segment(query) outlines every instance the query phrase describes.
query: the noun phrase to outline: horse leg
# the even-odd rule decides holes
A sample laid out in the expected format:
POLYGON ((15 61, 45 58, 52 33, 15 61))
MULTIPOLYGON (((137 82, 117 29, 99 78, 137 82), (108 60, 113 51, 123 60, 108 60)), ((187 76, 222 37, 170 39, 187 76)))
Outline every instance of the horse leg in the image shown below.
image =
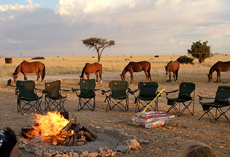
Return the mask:
POLYGON ((36 72, 37 76, 37 82, 39 80, 40 76, 39 72, 36 72))
POLYGON ((178 70, 176 70, 176 80, 178 80, 178 70))
POLYGON ((217 72, 217 81, 215 82, 221 82, 220 73, 221 72, 217 72))
POLYGON ((171 81, 171 72, 169 72, 169 81, 171 81))
POLYGON ((96 78, 96 82, 98 82, 98 75, 97 71, 95 72, 96 78))
POLYGON ((146 71, 144 71, 144 72, 146 76, 146 81, 148 81, 148 75, 146 71))
POLYGON ((100 83, 102 83, 102 73, 99 69, 99 73, 100 79, 101 80, 100 83))
POLYGON ((87 73, 86 75, 88 80, 89 80, 90 76, 91 75, 87 73))
POLYGON ((27 73, 23 73, 24 75, 24 80, 27 80, 27 73))
POLYGON ((134 84, 134 81, 133 72, 130 72, 131 78, 131 82, 129 83, 134 84))

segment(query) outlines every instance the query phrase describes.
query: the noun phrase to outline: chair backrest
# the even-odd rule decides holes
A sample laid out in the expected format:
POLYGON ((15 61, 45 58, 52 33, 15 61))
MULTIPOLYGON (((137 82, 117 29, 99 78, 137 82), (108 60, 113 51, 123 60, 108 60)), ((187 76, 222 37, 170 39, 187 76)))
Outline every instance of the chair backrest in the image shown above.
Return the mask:
POLYGON ((16 80, 16 87, 19 91, 20 92, 19 95, 20 97, 29 98, 27 99, 32 99, 37 97, 37 94, 35 94, 35 82, 31 80, 26 81, 22 81, 18 80, 17 82, 16 80))
POLYGON ((195 84, 191 82, 182 82, 180 85, 179 90, 179 94, 178 98, 183 99, 192 99, 190 97, 192 92, 195 90, 195 84))
POLYGON ((46 96, 54 98, 56 97, 60 97, 60 95, 61 81, 59 80, 55 80, 57 81, 50 82, 46 82, 45 85, 45 89, 48 93, 47 92, 46 96))
POLYGON ((112 92, 111 91, 111 96, 114 98, 118 98, 123 97, 127 95, 127 89, 129 85, 127 81, 121 80, 113 80, 115 81, 110 81, 109 83, 109 87, 112 92))
POLYGON ((156 97, 157 94, 158 84, 157 82, 152 81, 150 82, 140 82, 138 83, 139 93, 140 96, 148 98, 152 97, 156 97))
POLYGON ((81 91, 80 95, 83 96, 88 97, 95 96, 95 91, 94 91, 96 84, 95 79, 85 79, 87 80, 80 79, 80 91, 81 91))
POLYGON ((217 90, 215 98, 215 102, 224 104, 229 105, 229 101, 228 100, 226 100, 230 98, 230 86, 219 86, 217 90))

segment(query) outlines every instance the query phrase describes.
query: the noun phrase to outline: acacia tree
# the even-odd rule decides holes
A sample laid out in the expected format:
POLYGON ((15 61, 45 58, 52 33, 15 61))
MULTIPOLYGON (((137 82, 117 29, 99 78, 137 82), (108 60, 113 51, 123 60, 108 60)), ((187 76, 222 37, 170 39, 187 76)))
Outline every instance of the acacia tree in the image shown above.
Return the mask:
POLYGON ((211 56, 210 50, 210 46, 207 45, 208 41, 201 43, 200 40, 196 42, 191 45, 191 49, 192 50, 188 49, 188 54, 190 54, 194 57, 198 59, 200 63, 204 62, 205 59, 211 56))
POLYGON ((89 49, 93 48, 94 49, 97 51, 98 58, 98 62, 100 62, 101 56, 104 49, 111 46, 115 45, 115 41, 113 40, 107 41, 107 39, 104 39, 93 37, 90 38, 82 40, 83 44, 87 47, 89 47, 89 49))

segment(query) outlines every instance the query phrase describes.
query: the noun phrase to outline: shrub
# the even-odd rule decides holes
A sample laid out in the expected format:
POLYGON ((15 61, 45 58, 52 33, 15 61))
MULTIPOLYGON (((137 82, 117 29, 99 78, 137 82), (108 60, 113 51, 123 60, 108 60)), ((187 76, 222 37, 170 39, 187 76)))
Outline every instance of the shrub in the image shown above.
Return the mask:
POLYGON ((41 59, 46 59, 43 57, 33 57, 32 60, 41 59))
POLYGON ((194 64, 193 61, 194 59, 186 56, 184 55, 185 56, 180 56, 177 60, 178 62, 184 64, 184 63, 186 64, 190 63, 188 64, 194 64))

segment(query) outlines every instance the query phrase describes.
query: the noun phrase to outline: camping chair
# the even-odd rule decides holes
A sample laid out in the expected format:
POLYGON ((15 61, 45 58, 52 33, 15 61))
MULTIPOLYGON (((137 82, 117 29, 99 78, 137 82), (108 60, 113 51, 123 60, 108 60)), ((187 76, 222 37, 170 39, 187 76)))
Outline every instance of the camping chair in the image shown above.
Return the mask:
POLYGON ((182 82, 178 90, 170 91, 171 92, 166 92, 166 99, 168 100, 167 105, 168 105, 172 106, 168 109, 167 113, 172 109, 174 109, 179 117, 185 110, 187 110, 192 114, 190 115, 194 115, 194 106, 195 88, 195 84, 190 82, 182 82), (176 98, 169 98, 168 95, 175 92, 179 92, 178 97, 176 98), (180 104, 182 104, 183 108, 182 111, 180 108, 180 104), (190 105, 192 105, 192 111, 189 109, 190 105), (193 92, 193 96, 191 96, 192 94, 193 92), (177 107, 178 105, 179 107, 177 107))
POLYGON ((17 96, 17 110, 18 114, 20 111, 23 116, 28 110, 32 109, 36 112, 38 112, 42 113, 41 103, 42 101, 42 96, 38 96, 36 93, 35 88, 35 82, 31 80, 25 81, 19 81, 19 79, 16 83, 16 86, 15 93, 17 96))
POLYGON ((221 116, 224 116, 228 121, 230 124, 230 121, 226 114, 227 112, 230 108, 230 86, 219 86, 217 90, 215 98, 206 97, 202 97, 198 95, 199 99, 199 102, 202 106, 204 113, 199 119, 200 120, 203 116, 207 114, 211 123, 215 123, 221 116), (211 100, 215 100, 211 102, 205 102, 205 98, 207 100, 213 99, 211 100), (213 109, 215 109, 215 115, 210 111, 213 109), (219 112, 219 116, 218 114, 219 112), (215 120, 212 120, 213 119, 215 120))
POLYGON ((43 94, 45 94, 45 111, 56 111, 54 110, 62 111, 66 111, 64 107, 64 103, 67 97, 67 95, 64 96, 60 93, 62 92, 66 92, 69 90, 62 90, 61 87, 61 80, 55 80, 57 81, 50 82, 46 82, 45 85, 45 91, 44 89, 43 94))
POLYGON ((129 85, 127 81, 114 80, 109 82, 109 86, 110 90, 104 91, 106 90, 102 90, 102 94, 106 96, 105 101, 107 100, 108 103, 107 104, 106 111, 113 110, 116 106, 122 110, 123 112, 127 112, 129 109, 129 96, 128 92, 130 89, 128 87, 129 85))
MULTIPOLYGON (((129 93, 132 93, 134 95, 135 99, 136 107, 135 112, 139 112, 145 108, 157 95, 158 83, 153 81, 151 82, 139 82, 138 85, 138 89, 137 89, 132 92, 129 93), (139 91, 139 95, 135 94, 138 90, 139 91)), ((155 105, 153 107, 152 103, 150 106, 154 111, 158 111, 158 97, 155 101, 155 105)), ((150 110, 149 107, 148 110, 150 110)))
POLYGON ((76 89, 72 88, 72 92, 76 92, 75 93, 79 99, 79 102, 77 106, 77 110, 79 111, 81 110, 86 106, 92 111, 94 111, 95 107, 95 95, 96 97, 95 91, 98 89, 95 89, 96 84, 95 79, 90 79, 86 80, 80 79, 80 89, 76 89))

